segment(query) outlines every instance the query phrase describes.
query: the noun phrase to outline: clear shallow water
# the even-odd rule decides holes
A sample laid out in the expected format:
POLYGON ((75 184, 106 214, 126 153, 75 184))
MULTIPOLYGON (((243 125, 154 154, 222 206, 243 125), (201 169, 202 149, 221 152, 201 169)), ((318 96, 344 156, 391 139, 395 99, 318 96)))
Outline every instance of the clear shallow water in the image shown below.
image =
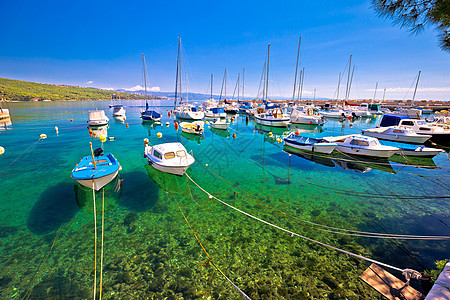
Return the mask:
MULTIPOLYGON (((104 109, 110 119, 107 135, 117 139, 103 143, 104 151, 113 153, 123 167, 119 178, 105 188, 105 238, 103 299, 165 298, 202 298, 223 299, 238 298, 239 294, 210 263, 183 217, 182 211, 216 265, 252 299, 353 298, 380 298, 375 292, 357 278, 370 265, 276 230, 236 212, 209 198, 184 176, 180 178, 161 173, 148 166, 142 155, 144 138, 149 138, 152 143, 181 141, 197 160, 187 173, 207 191, 228 203, 267 221, 309 237, 402 268, 431 269, 435 260, 448 258, 450 243, 439 241, 389 241, 334 235, 305 226, 301 219, 348 229, 405 234, 450 235, 450 207, 447 199, 431 197, 449 195, 449 162, 444 154, 431 160, 407 161, 398 156, 389 163, 377 161, 349 161, 347 157, 298 155, 286 153, 275 138, 288 130, 258 126, 241 115, 232 125, 229 134, 206 129, 203 140, 176 131, 166 112, 171 107, 158 107, 165 112, 161 125, 144 125, 138 117, 143 101, 126 101, 127 121, 121 122, 114 120, 108 101, 100 102, 38 103, 9 103, 13 125, 0 127, 0 145, 7 150, 0 158, 0 245, 2 256, 0 260, 0 297, 4 299, 91 298, 94 276, 94 231, 92 191, 78 185, 70 177, 71 171, 80 158, 90 153, 89 142, 93 142, 94 148, 102 146, 99 139, 90 137, 86 124, 89 109, 104 109), (405 200, 404 195, 431 196, 405 200), (37 142, 41 133, 47 134, 48 138, 37 142), (380 194, 399 195, 381 199, 380 194), (157 131, 164 135, 160 140, 156 136, 157 131)), ((294 128, 312 136, 321 136, 354 133, 376 125, 376 120, 357 120, 352 124, 329 121, 323 127, 299 126, 294 128)), ((100 232, 102 190, 96 194, 98 226, 100 232)))

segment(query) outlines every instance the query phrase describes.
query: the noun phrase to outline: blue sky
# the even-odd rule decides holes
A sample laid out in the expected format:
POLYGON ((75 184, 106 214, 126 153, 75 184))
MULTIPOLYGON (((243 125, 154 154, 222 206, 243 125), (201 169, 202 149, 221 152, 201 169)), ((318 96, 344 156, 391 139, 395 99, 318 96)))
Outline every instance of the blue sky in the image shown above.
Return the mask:
MULTIPOLYGON (((190 92, 208 93, 210 74, 214 73, 214 93, 219 93, 225 66, 228 70, 228 94, 234 85, 238 74, 245 68, 245 93, 248 98, 256 96, 267 49, 267 43, 271 43, 269 96, 292 96, 298 38, 302 36, 300 66, 305 68, 304 97, 312 97, 315 88, 317 97, 335 97, 339 73, 344 71, 351 53, 356 66, 350 98, 372 98, 378 81, 377 98, 381 98, 386 87, 386 99, 412 99, 414 80, 421 69, 422 74, 416 99, 450 100, 450 54, 440 51, 434 30, 429 28, 419 35, 411 36, 407 30, 393 27, 390 21, 378 18, 367 1, 126 1, 11 1, 1 0, 0 4, 2 33, 0 39, 0 77, 46 83, 65 84, 103 88, 129 89, 142 84, 142 52, 146 57, 150 84, 155 90, 174 91, 177 50, 177 36, 181 36, 186 58, 187 73, 190 92)), ((345 88, 341 84, 341 98, 345 88)))

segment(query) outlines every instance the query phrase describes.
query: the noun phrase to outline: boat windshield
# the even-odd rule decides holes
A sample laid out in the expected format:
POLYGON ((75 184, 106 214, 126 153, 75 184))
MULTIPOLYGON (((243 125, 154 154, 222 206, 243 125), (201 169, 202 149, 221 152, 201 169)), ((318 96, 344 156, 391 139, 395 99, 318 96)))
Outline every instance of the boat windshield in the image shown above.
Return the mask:
POLYGON ((164 156, 165 159, 171 159, 175 157, 175 153, 173 152, 167 152, 169 153, 165 153, 164 156))
POLYGON ((420 120, 416 122, 418 123, 416 124, 421 125, 426 125, 426 122, 422 120, 420 120))
POLYGON ((176 153, 178 157, 185 157, 186 156, 186 152, 183 150, 178 150, 180 151, 176 151, 178 152, 176 153))

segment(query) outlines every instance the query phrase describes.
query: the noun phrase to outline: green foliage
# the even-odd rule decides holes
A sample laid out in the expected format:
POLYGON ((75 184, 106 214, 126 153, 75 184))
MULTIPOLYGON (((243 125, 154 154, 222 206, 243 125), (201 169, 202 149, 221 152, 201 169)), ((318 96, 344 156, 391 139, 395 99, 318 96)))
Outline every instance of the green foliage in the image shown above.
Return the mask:
POLYGON ((434 282, 438 277, 443 270, 445 266, 449 260, 447 259, 443 260, 441 260, 435 261, 436 269, 430 270, 425 270, 425 272, 423 273, 430 275, 431 277, 431 281, 434 282))
POLYGON ((45 100, 65 101, 70 100, 97 100, 120 99, 144 99, 143 95, 103 90, 94 88, 88 88, 72 86, 36 83, 2 78, 0 78, 0 100, 11 101, 22 101, 45 100))
POLYGON ((379 16, 394 20, 394 24, 411 29, 411 33, 417 33, 423 30, 426 25, 435 25, 438 33, 438 37, 441 49, 450 53, 450 1, 446 0, 372 0, 373 7, 379 16))

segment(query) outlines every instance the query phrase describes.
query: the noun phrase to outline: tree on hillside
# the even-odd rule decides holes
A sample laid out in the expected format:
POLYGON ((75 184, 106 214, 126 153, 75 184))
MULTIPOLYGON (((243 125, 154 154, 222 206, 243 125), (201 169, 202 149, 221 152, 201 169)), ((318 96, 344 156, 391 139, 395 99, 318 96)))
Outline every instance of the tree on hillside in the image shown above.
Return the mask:
POLYGON ((450 52, 450 0, 372 0, 373 7, 379 16, 388 19, 392 19, 394 24, 403 27, 409 28, 411 32, 415 34, 419 33, 427 26, 431 26, 435 27, 438 34, 439 44, 442 50, 450 52))

